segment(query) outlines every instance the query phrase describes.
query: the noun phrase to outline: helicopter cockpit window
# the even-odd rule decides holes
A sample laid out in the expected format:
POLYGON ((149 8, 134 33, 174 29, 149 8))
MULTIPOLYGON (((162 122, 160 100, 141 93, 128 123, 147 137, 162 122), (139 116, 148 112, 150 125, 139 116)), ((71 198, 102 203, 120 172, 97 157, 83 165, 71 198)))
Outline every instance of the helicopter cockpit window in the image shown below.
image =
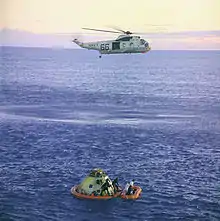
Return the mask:
POLYGON ((142 46, 143 45, 144 45, 146 41, 143 39, 140 40, 142 46))
POLYGON ((130 41, 131 38, 132 40, 132 37, 123 37, 116 40, 117 41, 130 41))

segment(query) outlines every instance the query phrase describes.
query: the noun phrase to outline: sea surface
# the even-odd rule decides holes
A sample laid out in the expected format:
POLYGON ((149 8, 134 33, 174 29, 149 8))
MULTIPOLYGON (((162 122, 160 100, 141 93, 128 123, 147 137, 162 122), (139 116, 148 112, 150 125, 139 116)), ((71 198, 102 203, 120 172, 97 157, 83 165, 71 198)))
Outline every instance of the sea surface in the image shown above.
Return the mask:
POLYGON ((100 221, 128 221, 181 220, 220 221, 220 51, 151 51, 147 54, 107 55, 100 59, 96 52, 84 50, 1 47, 0 83, 0 221, 20 220, 25 221, 100 221), (141 198, 135 201, 127 201, 120 199, 105 201, 90 201, 77 199, 69 192, 72 186, 80 183, 92 168, 101 168, 106 171, 111 179, 118 177, 122 186, 132 179, 143 189, 141 198))

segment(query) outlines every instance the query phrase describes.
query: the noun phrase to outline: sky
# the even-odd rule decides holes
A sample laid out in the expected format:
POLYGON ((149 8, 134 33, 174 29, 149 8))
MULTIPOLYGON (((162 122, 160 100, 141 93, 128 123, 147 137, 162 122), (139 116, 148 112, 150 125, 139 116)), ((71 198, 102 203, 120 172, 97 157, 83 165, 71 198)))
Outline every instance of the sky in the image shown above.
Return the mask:
MULTIPOLYGON (((158 49, 165 49, 169 48, 174 49, 182 44, 187 48, 216 49, 220 49, 220 32, 212 32, 220 29, 220 0, 128 0, 0 0, 0 28, 14 29, 34 33, 38 35, 73 33, 81 32, 81 27, 98 28, 107 28, 111 26, 116 26, 127 30, 143 32, 156 32, 156 35, 151 35, 149 41, 158 49), (184 32, 183 35, 175 36, 170 33, 174 33, 184 32)), ((106 36, 101 33, 97 33, 96 38, 101 40, 106 36)), ((91 37, 89 30, 87 33, 83 32, 84 38, 91 37)), ((107 37, 118 37, 113 35, 107 37)))

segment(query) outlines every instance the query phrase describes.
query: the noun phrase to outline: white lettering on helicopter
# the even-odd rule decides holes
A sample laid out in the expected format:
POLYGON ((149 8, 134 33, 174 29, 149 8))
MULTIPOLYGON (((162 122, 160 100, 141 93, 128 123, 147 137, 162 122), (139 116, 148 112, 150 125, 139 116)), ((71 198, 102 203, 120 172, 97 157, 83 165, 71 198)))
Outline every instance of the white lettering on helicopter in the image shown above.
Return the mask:
POLYGON ((109 44, 101 44, 101 50, 109 50, 109 44))

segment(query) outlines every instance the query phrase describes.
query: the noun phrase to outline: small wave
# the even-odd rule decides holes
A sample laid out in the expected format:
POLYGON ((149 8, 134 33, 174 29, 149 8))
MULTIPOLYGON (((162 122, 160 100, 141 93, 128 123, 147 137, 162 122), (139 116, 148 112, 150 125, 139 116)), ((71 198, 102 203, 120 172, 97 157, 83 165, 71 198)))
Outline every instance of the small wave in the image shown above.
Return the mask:
POLYGON ((188 115, 174 114, 159 114, 155 116, 158 116, 156 117, 163 118, 194 118, 197 116, 193 115, 188 115))
POLYGON ((23 120, 27 121, 27 120, 31 121, 48 122, 54 122, 72 124, 82 124, 87 125, 85 124, 90 124, 97 125, 95 124, 106 125, 106 124, 113 125, 128 125, 133 126, 153 124, 175 124, 182 123, 179 121, 174 120, 176 119, 170 120, 172 119, 159 118, 155 118, 149 119, 151 118, 146 119, 130 118, 116 118, 106 119, 98 118, 96 115, 96 118, 88 115, 87 114, 85 119, 81 118, 82 119, 68 119, 54 118, 42 117, 28 116, 17 114, 0 113, 0 119, 7 120, 23 120))

